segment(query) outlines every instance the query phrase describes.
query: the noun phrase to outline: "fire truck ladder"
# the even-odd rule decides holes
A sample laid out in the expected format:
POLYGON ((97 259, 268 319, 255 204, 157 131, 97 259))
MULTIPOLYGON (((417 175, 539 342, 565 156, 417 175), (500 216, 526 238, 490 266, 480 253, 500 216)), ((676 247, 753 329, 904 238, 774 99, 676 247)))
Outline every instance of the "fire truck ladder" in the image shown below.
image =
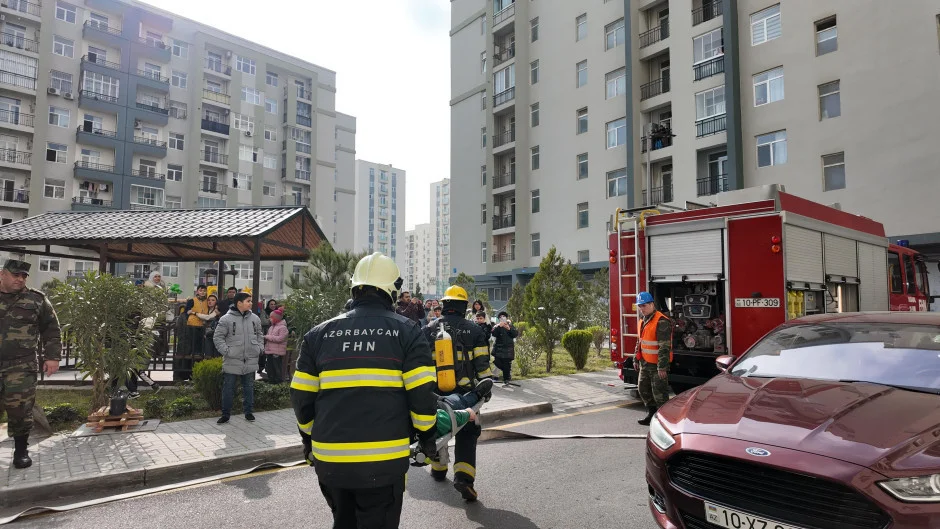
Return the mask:
MULTIPOLYGON (((638 235, 641 217, 629 216, 626 211, 617 210, 616 215, 618 250, 618 268, 620 276, 618 283, 618 299, 621 322, 621 336, 633 338, 639 341, 639 320, 633 307, 641 287, 640 282, 640 275, 641 264, 638 235), (632 231, 624 232, 624 223, 631 223, 633 227, 632 231)), ((621 357, 631 359, 634 355, 632 351, 621 349, 621 357)), ((626 344, 621 344, 622 349, 626 344)))

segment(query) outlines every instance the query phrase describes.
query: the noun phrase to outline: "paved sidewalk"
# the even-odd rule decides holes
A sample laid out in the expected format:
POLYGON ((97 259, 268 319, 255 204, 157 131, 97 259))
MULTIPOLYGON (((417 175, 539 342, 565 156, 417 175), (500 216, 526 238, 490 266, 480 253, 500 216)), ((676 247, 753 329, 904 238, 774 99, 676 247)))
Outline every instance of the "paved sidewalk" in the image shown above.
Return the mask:
MULTIPOLYGON (((33 506, 62 503, 62 499, 93 495, 110 495, 252 468, 267 462, 296 462, 303 458, 292 409, 255 413, 257 420, 251 424, 238 414, 226 425, 217 425, 214 418, 160 424, 156 431, 79 437, 75 438, 59 434, 40 440, 31 440, 30 453, 34 463, 29 469, 19 470, 12 467, 12 439, 0 443, 0 518, 33 506)), ((482 416, 484 427, 496 421, 555 411, 565 411, 581 407, 629 400, 616 371, 612 370, 521 381, 519 387, 504 387, 497 383, 492 400, 484 406, 482 416)))

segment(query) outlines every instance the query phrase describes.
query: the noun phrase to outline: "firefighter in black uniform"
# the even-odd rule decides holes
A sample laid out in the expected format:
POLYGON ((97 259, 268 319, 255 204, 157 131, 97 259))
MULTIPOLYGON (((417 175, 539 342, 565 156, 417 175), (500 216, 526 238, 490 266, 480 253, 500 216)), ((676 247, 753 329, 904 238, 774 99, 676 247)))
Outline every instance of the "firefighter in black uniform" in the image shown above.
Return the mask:
MULTIPOLYGON (((443 305, 442 318, 424 327, 425 334, 429 342, 433 343, 440 333, 439 327, 443 326, 453 341, 453 347, 456 388, 447 391, 439 387, 436 391, 442 395, 458 393, 462 395, 471 392, 478 381, 491 377, 488 341, 483 329, 470 320, 465 319, 468 302, 467 291, 456 285, 448 288, 442 299, 443 305)), ((469 423, 455 435, 455 443, 454 486, 466 501, 476 501, 477 493, 474 488, 477 438, 481 435, 481 427, 475 423, 469 423)), ((439 461, 432 461, 432 477, 438 481, 445 481, 447 472, 447 465, 439 461)))
POLYGON ((435 453, 436 371, 428 342, 416 323, 395 313, 392 302, 397 298, 402 282, 399 269, 391 259, 375 252, 358 262, 352 281, 352 304, 348 312, 318 325, 305 335, 290 388, 292 402, 303 443, 305 459, 315 467, 321 490, 334 515, 334 529, 391 529, 399 526, 412 438, 416 435, 427 454, 435 453))

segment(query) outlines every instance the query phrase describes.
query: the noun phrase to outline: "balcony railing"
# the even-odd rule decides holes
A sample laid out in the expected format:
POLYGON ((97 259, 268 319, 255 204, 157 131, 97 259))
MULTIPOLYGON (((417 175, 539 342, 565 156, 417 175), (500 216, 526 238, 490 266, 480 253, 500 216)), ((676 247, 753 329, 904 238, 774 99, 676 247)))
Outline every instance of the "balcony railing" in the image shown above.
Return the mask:
POLYGON ((135 135, 133 138, 133 142, 139 144, 148 145, 160 148, 167 148, 167 142, 163 141, 153 138, 145 136, 141 136, 135 135))
POLYGON ((120 28, 109 26, 111 25, 107 24, 93 20, 85 21, 84 26, 101 32, 110 34, 119 37, 123 37, 123 34, 120 28))
POLYGON ((494 65, 498 65, 511 59, 515 56, 515 50, 514 46, 513 46, 497 51, 494 55, 494 65))
MULTIPOLYGON (((654 134, 652 137, 652 149, 653 151, 665 148, 673 145, 673 139, 670 129, 665 129, 665 134, 660 135, 654 134)), ((643 153, 647 152, 648 146, 648 137, 644 135, 641 139, 641 152, 643 153)))
MULTIPOLYGON (((86 90, 82 90, 80 93, 81 97, 93 100, 98 100, 107 102, 112 103, 118 103, 119 100, 118 97, 86 90)), ((151 107, 147 107, 148 109, 151 107)))
POLYGON ((723 2, 720 0, 704 0, 702 7, 692 10, 693 20, 693 26, 703 23, 723 14, 723 2))
POLYGON ((310 127, 312 126, 312 119, 310 116, 306 116, 298 114, 296 117, 296 121, 298 125, 310 127))
POLYGON ((641 100, 645 100, 670 91, 670 78, 668 77, 654 80, 641 86, 641 100))
POLYGON ((4 123, 29 127, 34 127, 34 116, 30 114, 26 114, 18 111, 0 110, 0 123, 4 123))
POLYGON ((31 164, 31 152, 27 151, 20 151, 12 149, 0 149, 0 161, 11 163, 24 164, 28 165, 31 164))
POLYGON ((203 155, 202 160, 205 162, 227 165, 228 163, 228 155, 206 150, 207 151, 203 151, 203 155))
POLYGON ((726 130, 726 114, 721 115, 709 118, 696 122, 696 131, 697 137, 702 137, 719 133, 726 130))
POLYGON ((81 57, 82 62, 91 63, 106 67, 113 70, 120 71, 122 66, 118 63, 110 62, 101 57, 97 56, 97 54, 89 54, 81 57))
POLYGON ((37 80, 38 78, 22 74, 6 71, 0 71, 0 83, 4 84, 32 90, 36 90, 37 80))
POLYGON ((29 204, 29 191, 25 189, 4 189, 0 191, 0 201, 10 203, 29 204))
POLYGON ((203 98, 207 100, 215 102, 229 106, 231 97, 229 94, 222 93, 207 89, 203 89, 203 98))
POLYGON ((515 11, 515 3, 513 3, 493 15, 493 26, 497 25, 513 16, 515 11))
POLYGON ((169 78, 162 76, 161 72, 151 71, 146 70, 138 69, 136 75, 143 78, 149 79, 165 84, 169 84, 170 81, 169 78))
POLYGON ((164 108, 157 105, 152 105, 147 103, 139 102, 135 103, 137 108, 169 116, 169 112, 168 108, 164 108))
POLYGON ((202 192, 218 194, 225 194, 227 189, 226 185, 222 183, 203 180, 200 189, 202 192))
MULTIPOLYGON (((73 197, 71 202, 74 204, 79 204, 99 207, 108 208, 113 208, 114 206, 112 200, 107 200, 95 198, 87 197, 73 197)), ((76 271, 69 271, 69 276, 72 277, 72 273, 76 271)), ((77 272, 83 275, 85 272, 77 272)))
POLYGON ((671 202, 673 201, 673 190, 671 185, 665 187, 661 186, 652 188, 651 201, 647 203, 647 195, 646 190, 643 190, 643 200, 645 205, 656 205, 671 202))
POLYGON ((75 162, 75 167, 85 169, 104 172, 113 173, 118 173, 114 165, 107 165, 94 162, 80 160, 75 162))
POLYGON ((669 26, 668 20, 661 23, 657 26, 639 35, 639 47, 644 48, 656 43, 669 37, 669 26))
POLYGON ((697 196, 704 196, 713 195, 721 192, 729 191, 729 187, 726 174, 718 174, 720 175, 711 176, 697 179, 697 196))
POLYGON ((715 57, 705 62, 700 63, 693 66, 694 81, 696 81, 710 77, 725 72, 724 63, 724 55, 715 57))
POLYGON ((89 122, 84 124, 77 127, 77 133, 84 133, 98 135, 111 138, 115 138, 118 134, 114 131, 107 130, 97 127, 95 127, 93 123, 89 122))
POLYGON ((499 147, 508 143, 515 141, 515 128, 513 127, 508 130, 504 130, 504 131, 495 135, 493 139, 493 143, 494 147, 499 147))
POLYGON ((492 262, 496 263, 501 262, 509 262, 515 260, 515 255, 514 251, 509 253, 492 253, 492 262))
POLYGON ((156 39, 151 37, 138 37, 138 42, 145 45, 149 47, 160 49, 166 49, 168 45, 161 40, 156 39))
POLYGON ((34 3, 23 0, 8 0, 3 3, 3 7, 13 10, 29 14, 37 17, 41 17, 41 5, 38 3, 34 3))
POLYGON ((295 179, 298 180, 311 181, 311 171, 305 170, 295 169, 295 179))
POLYGON ((230 126, 227 118, 213 117, 204 116, 201 121, 201 129, 219 134, 228 135, 230 134, 230 126))
POLYGON ((162 173, 157 173, 149 170, 131 169, 131 175, 136 177, 145 178, 153 180, 159 180, 161 181, 166 179, 166 175, 162 173))
POLYGON ((515 171, 511 171, 511 172, 495 175, 493 179, 493 190, 503 187, 515 184, 516 182, 516 176, 515 171))
POLYGON ((515 95, 515 90, 513 86, 495 95, 494 96, 494 106, 498 106, 506 103, 514 99, 515 95))
POLYGON ((15 34, 3 32, 0 33, 0 37, 5 45, 30 52, 39 53, 39 43, 37 42, 15 34))
POLYGON ((160 210, 165 209, 163 205, 155 205, 135 203, 130 203, 130 210, 160 210))
POLYGON ((514 227, 515 225, 515 218, 511 214, 506 216, 493 216, 493 230, 496 230, 514 227))
POLYGON ((300 206, 309 207, 311 202, 309 197, 305 197, 293 195, 285 195, 281 197, 281 206, 300 206))
POLYGON ((222 61, 211 58, 205 58, 205 68, 215 72, 229 76, 231 75, 231 66, 223 65, 222 61))

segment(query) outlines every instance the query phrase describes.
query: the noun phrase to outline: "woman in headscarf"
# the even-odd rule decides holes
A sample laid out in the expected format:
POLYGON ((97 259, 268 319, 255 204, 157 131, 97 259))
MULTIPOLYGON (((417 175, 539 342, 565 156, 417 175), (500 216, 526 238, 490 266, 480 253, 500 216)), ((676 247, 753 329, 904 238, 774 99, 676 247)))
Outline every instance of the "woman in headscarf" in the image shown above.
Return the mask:
POLYGON ((144 283, 144 287, 159 288, 166 291, 168 288, 167 284, 162 280, 162 273, 158 270, 154 270, 150 272, 149 279, 144 283))

